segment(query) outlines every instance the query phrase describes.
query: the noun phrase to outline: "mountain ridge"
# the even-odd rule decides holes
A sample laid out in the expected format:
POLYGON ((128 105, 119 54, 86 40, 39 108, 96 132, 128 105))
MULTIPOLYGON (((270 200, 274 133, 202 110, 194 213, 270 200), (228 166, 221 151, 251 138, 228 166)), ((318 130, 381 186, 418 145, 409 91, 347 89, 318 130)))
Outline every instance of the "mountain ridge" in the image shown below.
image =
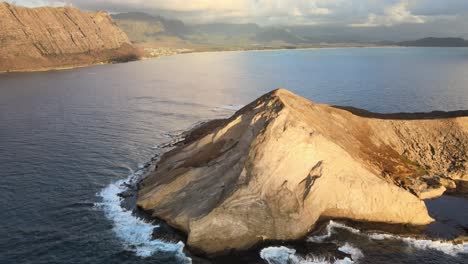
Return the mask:
POLYGON ((174 36, 194 44, 225 46, 237 46, 266 45, 274 43, 291 44, 306 44, 310 42, 306 39, 302 38, 289 30, 281 27, 262 27, 254 23, 218 23, 196 24, 185 24, 183 21, 175 19, 168 19, 162 16, 149 14, 140 12, 130 12, 112 15, 113 19, 123 28, 132 39, 138 42, 150 42, 165 36, 174 36), (177 23, 178 27, 169 25, 177 23))
POLYGON ((63 7, 45 7, 31 8, 15 6, 4 2, 0 2, 0 44, 0 71, 22 71, 77 67, 103 63, 128 61, 138 59, 139 51, 133 47, 127 36, 112 20, 106 12, 86 12, 74 7, 67 6, 63 7))
POLYGON ((152 15, 141 12, 129 12, 112 15, 115 20, 131 37, 132 41, 141 42, 157 41, 165 37, 175 37, 187 44, 200 45, 206 45, 223 49, 238 48, 248 48, 269 47, 273 48, 292 47, 342 46, 389 46, 454 47, 468 46, 468 41, 461 38, 445 38, 431 37, 408 41, 373 41, 368 38, 363 38, 362 30, 375 30, 369 29, 357 28, 339 31, 329 30, 320 26, 263 26, 253 23, 234 23, 218 22, 199 24, 188 24, 178 19, 168 19, 159 15, 152 15))
POLYGON ((468 47, 468 41, 462 38, 448 37, 444 38, 432 37, 427 37, 425 38, 419 39, 411 41, 409 41, 397 42, 396 44, 400 46, 404 46, 425 47, 468 47))

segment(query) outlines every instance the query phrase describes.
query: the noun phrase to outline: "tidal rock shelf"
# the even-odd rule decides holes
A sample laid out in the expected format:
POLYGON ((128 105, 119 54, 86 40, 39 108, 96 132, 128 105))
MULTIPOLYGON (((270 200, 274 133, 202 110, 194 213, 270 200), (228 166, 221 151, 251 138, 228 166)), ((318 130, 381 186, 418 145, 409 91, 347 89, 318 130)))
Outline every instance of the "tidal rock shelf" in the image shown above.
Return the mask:
POLYGON ((426 225, 433 222, 422 199, 436 197, 447 191, 456 190, 458 183, 468 181, 466 166, 468 143, 468 118, 466 112, 458 112, 444 115, 440 113, 383 115, 356 109, 317 104, 283 89, 279 89, 266 94, 240 110, 228 119, 211 121, 188 132, 186 139, 173 149, 163 155, 153 171, 146 175, 139 184, 137 206, 152 216, 163 220, 173 227, 187 234, 187 245, 193 250, 209 255, 226 253, 232 250, 244 250, 266 241, 293 240, 302 238, 311 232, 320 218, 343 218, 355 221, 416 225, 426 225))

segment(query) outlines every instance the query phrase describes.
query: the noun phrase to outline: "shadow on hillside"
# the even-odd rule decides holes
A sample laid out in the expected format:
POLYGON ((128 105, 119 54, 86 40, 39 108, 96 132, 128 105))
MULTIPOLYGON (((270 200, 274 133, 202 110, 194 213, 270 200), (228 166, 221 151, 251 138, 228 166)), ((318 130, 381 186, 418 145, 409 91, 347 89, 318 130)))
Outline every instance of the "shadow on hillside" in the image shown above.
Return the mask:
POLYGON ((350 112, 355 115, 368 118, 388 119, 399 120, 412 120, 435 119, 440 119, 460 117, 468 117, 468 110, 448 111, 450 112, 440 111, 436 111, 424 113, 376 113, 370 112, 366 110, 348 106, 333 106, 333 107, 344 110, 350 112))

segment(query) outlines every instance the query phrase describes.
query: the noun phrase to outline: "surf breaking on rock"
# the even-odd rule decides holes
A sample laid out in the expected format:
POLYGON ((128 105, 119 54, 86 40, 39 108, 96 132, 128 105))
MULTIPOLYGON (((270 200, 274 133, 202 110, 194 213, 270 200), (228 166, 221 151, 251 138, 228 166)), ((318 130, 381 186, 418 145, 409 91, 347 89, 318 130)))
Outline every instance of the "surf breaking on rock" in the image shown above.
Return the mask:
POLYGON ((148 257, 156 253, 167 254, 167 253, 175 255, 182 259, 186 258, 183 252, 184 244, 181 242, 177 243, 173 243, 152 239, 152 233, 154 228, 158 228, 158 226, 147 222, 132 214, 132 211, 124 209, 121 205, 122 198, 118 194, 128 190, 128 185, 134 182, 140 177, 144 170, 140 169, 134 173, 131 173, 127 179, 122 179, 110 184, 97 194, 103 200, 95 205, 104 211, 106 217, 113 222, 113 226, 112 230, 123 244, 126 250, 134 251, 137 256, 144 257, 148 257))

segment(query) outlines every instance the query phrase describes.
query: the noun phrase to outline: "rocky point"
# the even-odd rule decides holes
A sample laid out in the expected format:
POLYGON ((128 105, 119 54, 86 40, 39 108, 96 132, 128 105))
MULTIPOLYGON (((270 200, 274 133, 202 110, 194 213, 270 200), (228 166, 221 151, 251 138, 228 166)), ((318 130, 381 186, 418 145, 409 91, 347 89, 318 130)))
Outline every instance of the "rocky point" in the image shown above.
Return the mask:
POLYGON ((319 218, 342 218, 365 222, 418 225, 425 225, 433 222, 422 199, 436 197, 447 191, 455 191, 459 184, 468 181, 466 168, 468 141, 468 112, 438 112, 423 114, 375 114, 358 109, 317 104, 283 89, 279 89, 262 96, 236 113, 229 119, 212 121, 193 129, 179 146, 164 154, 153 171, 144 177, 139 185, 138 206, 156 218, 164 219, 169 225, 186 233, 188 247, 207 254, 219 254, 234 250, 247 249, 263 241, 300 239, 313 230, 319 218))

